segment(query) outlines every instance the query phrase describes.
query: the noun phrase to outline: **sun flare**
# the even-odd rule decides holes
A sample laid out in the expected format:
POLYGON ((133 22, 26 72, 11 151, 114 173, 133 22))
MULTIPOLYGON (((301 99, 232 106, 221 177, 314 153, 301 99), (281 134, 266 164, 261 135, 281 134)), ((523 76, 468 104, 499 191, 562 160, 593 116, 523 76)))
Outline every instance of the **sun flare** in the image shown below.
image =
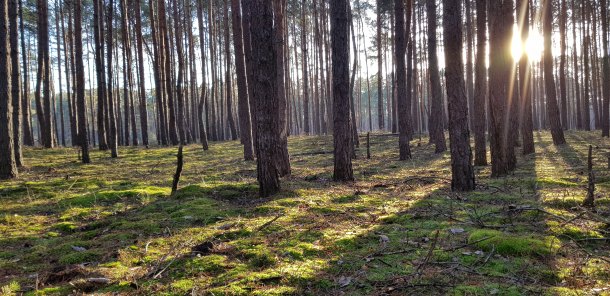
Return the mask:
POLYGON ((529 34, 528 39, 524 42, 521 40, 518 26, 515 24, 513 28, 512 55, 515 61, 519 61, 524 54, 532 61, 536 61, 539 60, 543 51, 544 47, 543 43, 544 41, 542 36, 536 28, 531 28, 529 34))

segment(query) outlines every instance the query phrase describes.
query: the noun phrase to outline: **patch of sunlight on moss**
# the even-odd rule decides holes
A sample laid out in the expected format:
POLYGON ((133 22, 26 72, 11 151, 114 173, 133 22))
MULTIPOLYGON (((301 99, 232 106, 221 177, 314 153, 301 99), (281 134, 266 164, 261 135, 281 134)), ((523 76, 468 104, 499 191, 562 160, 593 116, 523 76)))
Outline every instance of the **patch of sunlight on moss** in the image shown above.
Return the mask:
POLYGON ((536 180, 537 183, 541 185, 551 185, 567 187, 576 187, 581 185, 572 181, 566 180, 563 178, 559 179, 555 179, 547 177, 541 177, 536 180))
POLYGON ((293 287, 284 286, 280 286, 278 287, 274 287, 258 290, 252 292, 252 295, 263 296, 287 295, 296 295, 297 290, 293 287))
POLYGON ((76 218, 81 218, 90 214, 94 209, 93 208, 73 207, 75 208, 70 208, 64 211, 64 213, 60 215, 60 220, 70 220, 76 218))
POLYGON ((56 230, 60 231, 64 233, 70 233, 75 232, 78 228, 78 227, 75 223, 69 222, 62 222, 55 224, 52 228, 56 230))
POLYGON ((20 289, 21 288, 18 282, 14 281, 13 281, 8 284, 0 287, 0 294, 4 296, 4 295, 9 296, 17 295, 17 293, 20 289))
POLYGON ((587 276, 601 280, 607 283, 610 281, 610 269, 608 269, 608 263, 597 259, 589 259, 585 265, 582 269, 583 273, 587 276))
POLYGON ((115 190, 117 191, 109 190, 101 191, 94 193, 77 196, 69 199, 64 199, 59 204, 78 207, 84 207, 98 204, 99 203, 113 203, 125 198, 160 196, 169 194, 169 189, 160 187, 150 186, 147 187, 137 188, 126 190, 115 190))
POLYGON ((69 295, 72 291, 73 287, 69 286, 65 286, 63 287, 51 287, 40 289, 36 291, 32 291, 25 294, 27 296, 31 296, 52 295, 69 295))
POLYGON ((194 284, 193 280, 189 279, 181 279, 171 283, 171 289, 175 292, 179 293, 183 295, 188 293, 189 291, 193 289, 194 284))
POLYGON ((225 269, 230 268, 229 264, 226 257, 221 255, 206 255, 208 256, 196 257, 191 260, 186 261, 184 266, 186 273, 190 275, 194 275, 202 273, 206 273, 217 274, 222 273, 225 269))
POLYGON ((550 232, 557 236, 564 236, 573 239, 598 238, 604 237, 599 232, 592 230, 583 229, 578 227, 574 225, 564 225, 557 221, 548 221, 547 226, 550 232))
POLYGON ((518 256, 527 255, 550 255, 556 252, 561 245, 558 239, 552 236, 542 238, 542 239, 531 236, 521 236, 513 235, 494 230, 481 229, 473 231, 468 239, 470 243, 490 237, 489 239, 476 243, 476 246, 484 250, 489 251, 493 249, 499 254, 506 255, 514 255, 518 256))

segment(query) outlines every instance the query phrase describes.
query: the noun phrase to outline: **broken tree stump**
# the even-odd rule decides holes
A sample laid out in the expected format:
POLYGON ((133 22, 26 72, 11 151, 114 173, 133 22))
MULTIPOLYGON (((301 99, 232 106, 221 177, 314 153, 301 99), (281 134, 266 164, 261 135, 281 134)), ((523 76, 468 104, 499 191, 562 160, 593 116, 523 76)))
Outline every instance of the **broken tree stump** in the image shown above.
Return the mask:
POLYGON ((177 164, 176 171, 174 175, 173 180, 171 195, 173 196, 177 191, 179 182, 183 168, 183 145, 180 145, 179 148, 177 158, 177 164))
POLYGON ((594 198, 595 190, 595 178, 593 170, 592 151, 592 147, 593 146, 589 145, 588 158, 588 164, 587 168, 588 172, 588 180, 587 195, 584 201, 583 202, 583 206, 592 208, 594 207, 594 203, 595 197, 594 198))

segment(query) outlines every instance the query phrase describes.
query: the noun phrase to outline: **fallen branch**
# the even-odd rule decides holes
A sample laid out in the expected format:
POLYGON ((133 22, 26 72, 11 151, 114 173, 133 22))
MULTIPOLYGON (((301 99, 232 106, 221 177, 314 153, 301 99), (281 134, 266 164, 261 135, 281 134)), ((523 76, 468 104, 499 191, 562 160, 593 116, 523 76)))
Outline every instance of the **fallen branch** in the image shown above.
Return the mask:
POLYGON ((258 226, 257 231, 260 231, 264 229, 280 218, 284 216, 283 212, 269 221, 265 223, 259 227, 258 226))

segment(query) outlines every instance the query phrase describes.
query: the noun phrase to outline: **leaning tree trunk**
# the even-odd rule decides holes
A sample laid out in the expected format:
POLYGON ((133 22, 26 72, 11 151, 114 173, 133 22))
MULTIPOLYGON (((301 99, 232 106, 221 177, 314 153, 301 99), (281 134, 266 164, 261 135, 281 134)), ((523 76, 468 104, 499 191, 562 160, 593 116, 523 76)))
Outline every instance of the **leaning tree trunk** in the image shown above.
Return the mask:
POLYGON ((468 124, 468 105, 464 81, 464 67, 461 55, 462 51, 462 13, 460 0, 443 0, 443 25, 446 67, 445 72, 448 101, 448 122, 450 142, 451 157, 452 179, 451 188, 455 191, 470 191, 475 189, 475 177, 472 162, 472 157, 468 124))
POLYGON ((14 151, 12 116, 11 79, 11 68, 10 45, 9 35, 8 0, 0 0, 0 93, 5 94, 0 97, 0 122, 4 123, 0 125, 0 180, 7 179, 16 178, 18 174, 14 151))
POLYGON ((334 172, 333 179, 336 181, 350 181, 354 179, 351 158, 352 151, 350 125, 349 70, 349 23, 348 0, 335 0, 330 2, 331 28, 332 68, 333 119, 334 125, 333 131, 334 147, 334 172))
POLYGON ((443 128, 443 102, 437 53, 437 40, 436 36, 437 26, 437 11, 436 0, 427 0, 426 4, 428 16, 428 55, 430 90, 431 100, 430 105, 431 113, 428 119, 430 142, 435 145, 435 153, 441 153, 447 150, 444 131, 443 128))
POLYGON ((257 130, 256 144, 257 160, 257 177, 259 185, 259 190, 261 197, 266 197, 276 193, 280 190, 279 172, 276 165, 276 150, 280 136, 279 129, 279 103, 274 93, 275 78, 277 80, 275 51, 273 44, 273 17, 272 0, 251 0, 249 13, 252 17, 250 21, 251 50, 253 61, 253 96, 255 103, 257 130))
POLYGON ((554 145, 561 145, 566 143, 562 127, 561 126, 559 110, 557 102, 556 90, 553 69, 553 58, 551 49, 552 47, 552 42, 553 22, 552 24, 553 17, 552 0, 543 0, 543 18, 544 50, 543 60, 544 64, 544 74, 547 104, 547 111, 548 119, 550 126, 554 145))

